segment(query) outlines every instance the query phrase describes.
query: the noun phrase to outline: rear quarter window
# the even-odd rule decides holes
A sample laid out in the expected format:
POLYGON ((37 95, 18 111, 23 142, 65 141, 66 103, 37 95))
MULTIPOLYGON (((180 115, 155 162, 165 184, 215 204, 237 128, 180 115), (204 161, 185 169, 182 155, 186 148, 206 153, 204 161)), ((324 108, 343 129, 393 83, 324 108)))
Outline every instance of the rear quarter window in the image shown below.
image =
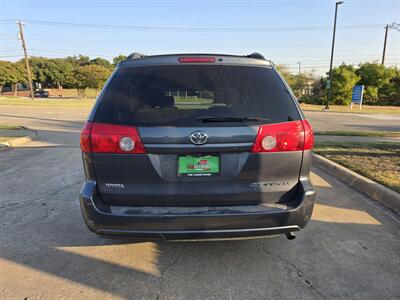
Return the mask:
POLYGON ((301 119, 298 110, 285 86, 274 69, 265 67, 232 66, 222 65, 169 65, 167 66, 156 66, 125 68, 121 68, 115 72, 101 99, 95 117, 96 122, 126 125, 143 126, 183 126, 187 127, 206 126, 229 126, 233 123, 237 126, 246 125, 244 122, 202 123, 199 119, 206 117, 234 117, 263 118, 262 123, 277 123, 301 119))

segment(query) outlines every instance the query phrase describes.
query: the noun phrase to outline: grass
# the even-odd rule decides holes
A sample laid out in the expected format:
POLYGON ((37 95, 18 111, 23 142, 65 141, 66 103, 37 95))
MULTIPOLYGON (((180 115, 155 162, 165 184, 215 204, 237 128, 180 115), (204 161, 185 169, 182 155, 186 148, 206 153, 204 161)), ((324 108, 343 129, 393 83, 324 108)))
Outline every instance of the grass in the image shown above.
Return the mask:
POLYGON ((313 151, 323 156, 356 172, 394 190, 400 193, 400 143, 367 143, 345 142, 317 142, 313 151))
POLYGON ((375 131, 317 131, 313 134, 318 135, 341 136, 353 136, 372 137, 400 137, 400 130, 399 132, 395 132, 375 131))
POLYGON ((78 107, 89 108, 93 106, 95 99, 93 98, 83 99, 79 100, 75 99, 57 99, 35 98, 33 101, 29 98, 15 97, 0 97, 0 106, 10 105, 11 106, 37 106, 41 107, 45 106, 60 107, 78 107))
MULTIPOLYGON (((330 105, 330 109, 329 112, 341 112, 348 113, 371 114, 400 114, 400 106, 372 106, 364 105, 363 104, 361 112, 358 107, 358 106, 353 107, 351 111, 350 106, 330 105)), ((322 111, 325 105, 321 105, 307 104, 302 103, 301 106, 304 111, 322 111)))
POLYGON ((21 126, 9 125, 4 124, 0 124, 0 130, 19 130, 24 129, 21 126))
MULTIPOLYGON (((61 93, 64 96, 62 97, 71 98, 78 97, 78 91, 75 89, 63 89, 61 93)), ((87 97, 92 98, 94 98, 98 95, 97 94, 96 90, 92 89, 87 89, 86 94, 87 97)), ((58 89, 47 89, 49 92, 51 97, 52 96, 58 96, 60 93, 58 89)))

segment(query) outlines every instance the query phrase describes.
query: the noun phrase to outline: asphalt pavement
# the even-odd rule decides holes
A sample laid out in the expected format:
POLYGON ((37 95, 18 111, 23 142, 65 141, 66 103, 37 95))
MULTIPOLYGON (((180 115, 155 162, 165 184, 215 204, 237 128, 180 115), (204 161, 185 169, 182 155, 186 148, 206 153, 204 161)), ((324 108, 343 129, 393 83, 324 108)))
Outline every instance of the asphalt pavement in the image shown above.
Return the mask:
MULTIPOLYGON (((400 295, 400 217, 314 166, 312 178, 317 190, 317 202, 310 224, 291 242, 282 237, 266 239, 216 242, 191 242, 131 243, 99 238, 87 230, 83 222, 77 198, 83 180, 83 174, 79 146, 79 133, 88 110, 76 109, 1 107, 0 119, 9 124, 28 126, 39 132, 40 139, 0 154, 0 299, 7 299, 247 299, 332 299, 337 298, 360 299, 398 299, 400 295)), ((328 130, 324 126, 332 128, 357 128, 396 130, 398 121, 355 117, 354 121, 321 112, 307 114, 315 130, 328 130)))
POLYGON ((315 131, 359 131, 363 130, 376 131, 400 131, 400 115, 380 114, 370 114, 348 113, 325 112, 305 111, 305 115, 309 120, 315 131))

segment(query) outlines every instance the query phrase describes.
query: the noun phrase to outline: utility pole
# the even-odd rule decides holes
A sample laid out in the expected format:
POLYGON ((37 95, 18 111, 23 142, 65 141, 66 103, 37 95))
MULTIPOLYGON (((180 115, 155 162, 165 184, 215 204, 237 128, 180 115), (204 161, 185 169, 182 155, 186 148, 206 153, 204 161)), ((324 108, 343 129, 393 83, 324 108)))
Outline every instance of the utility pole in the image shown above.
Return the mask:
POLYGON ((386 50, 387 38, 388 33, 389 25, 386 25, 385 28, 385 33, 384 44, 383 48, 382 61, 382 65, 384 65, 385 55, 386 50))
POLYGON ((382 61, 382 65, 384 65, 386 50, 387 41, 388 31, 390 29, 394 29, 398 31, 400 31, 400 24, 396 23, 392 23, 391 25, 387 25, 384 27, 385 31, 384 46, 383 45, 382 61))
POLYGON ((337 1, 335 5, 335 9, 334 24, 333 31, 332 46, 331 51, 330 66, 329 73, 328 92, 328 96, 325 107, 326 110, 329 110, 329 102, 333 101, 332 100, 332 70, 333 60, 334 50, 335 38, 336 28, 337 12, 338 6, 343 3, 345 2, 343 1, 337 1))
POLYGON ((29 63, 29 59, 28 57, 26 45, 23 32, 24 23, 20 21, 16 21, 19 27, 19 32, 18 34, 19 38, 22 42, 22 47, 24 51, 25 63, 28 77, 30 93, 30 96, 33 101, 34 97, 33 88, 31 73, 29 63))
POLYGON ((299 65, 299 75, 301 75, 301 62, 296 63, 299 65))

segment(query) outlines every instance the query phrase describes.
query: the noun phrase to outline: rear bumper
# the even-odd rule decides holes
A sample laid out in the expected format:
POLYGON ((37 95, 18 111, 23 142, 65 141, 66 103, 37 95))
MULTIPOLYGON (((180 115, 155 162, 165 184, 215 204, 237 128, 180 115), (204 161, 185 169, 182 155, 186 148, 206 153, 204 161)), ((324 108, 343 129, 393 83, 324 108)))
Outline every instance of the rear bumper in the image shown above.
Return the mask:
POLYGON ((315 196, 315 191, 308 178, 302 178, 293 201, 284 205, 274 205, 207 207, 124 207, 107 205, 100 201, 97 195, 95 182, 91 181, 85 182, 80 193, 80 204, 84 220, 89 229, 97 234, 111 237, 124 238, 162 239, 170 240, 191 239, 235 238, 274 235, 297 231, 305 227, 311 217, 315 196))

